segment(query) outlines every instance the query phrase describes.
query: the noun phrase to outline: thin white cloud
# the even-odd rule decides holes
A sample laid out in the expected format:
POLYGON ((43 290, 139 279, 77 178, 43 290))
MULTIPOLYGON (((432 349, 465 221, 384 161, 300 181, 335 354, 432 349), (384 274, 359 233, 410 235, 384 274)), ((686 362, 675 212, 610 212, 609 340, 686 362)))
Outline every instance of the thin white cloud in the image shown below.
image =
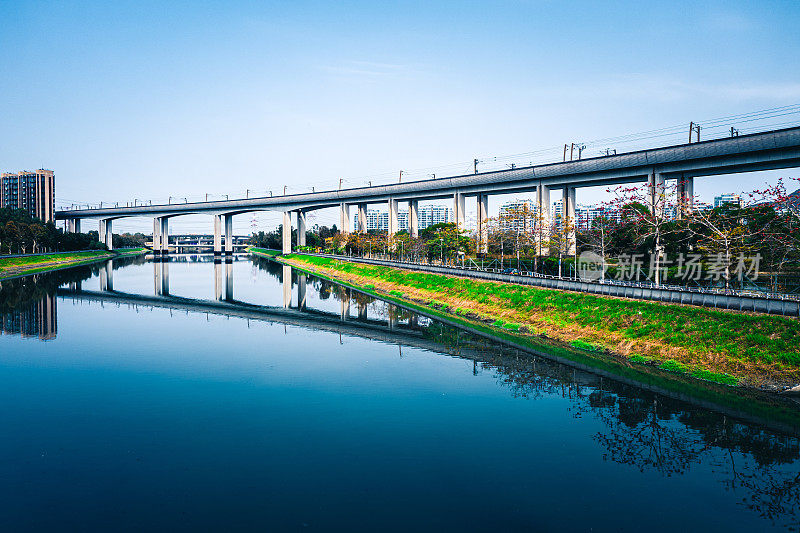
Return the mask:
POLYGON ((322 71, 336 76, 375 80, 393 77, 407 76, 416 72, 416 70, 408 65, 382 62, 359 60, 348 60, 332 65, 323 65, 319 67, 322 71))

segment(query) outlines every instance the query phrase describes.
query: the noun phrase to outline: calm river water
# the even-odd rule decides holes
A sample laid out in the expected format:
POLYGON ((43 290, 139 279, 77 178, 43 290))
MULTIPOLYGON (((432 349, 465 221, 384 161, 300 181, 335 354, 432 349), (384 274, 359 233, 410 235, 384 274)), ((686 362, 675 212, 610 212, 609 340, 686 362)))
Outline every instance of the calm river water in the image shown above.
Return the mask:
POLYGON ((769 425, 744 421, 501 346, 264 259, 240 256, 231 264, 216 265, 204 256, 179 256, 164 264, 138 257, 5 282, 0 293, 0 429, 0 528, 4 531, 48 530, 115 531, 119 530, 568 531, 720 531, 797 530, 800 504, 800 440, 769 425))

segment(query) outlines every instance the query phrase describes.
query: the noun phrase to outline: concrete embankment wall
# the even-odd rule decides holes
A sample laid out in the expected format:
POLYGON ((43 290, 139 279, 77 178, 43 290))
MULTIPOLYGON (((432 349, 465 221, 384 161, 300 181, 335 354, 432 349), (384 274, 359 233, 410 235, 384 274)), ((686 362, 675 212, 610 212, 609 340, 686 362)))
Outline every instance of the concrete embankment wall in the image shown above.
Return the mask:
POLYGON ((589 293, 616 297, 700 306, 719 309, 756 312, 796 317, 800 316, 800 302, 793 300, 786 300, 686 291, 653 287, 634 287, 576 280, 545 278, 495 273, 477 270, 376 259, 307 253, 311 255, 367 264, 377 265, 425 272, 540 287, 544 288, 589 293))

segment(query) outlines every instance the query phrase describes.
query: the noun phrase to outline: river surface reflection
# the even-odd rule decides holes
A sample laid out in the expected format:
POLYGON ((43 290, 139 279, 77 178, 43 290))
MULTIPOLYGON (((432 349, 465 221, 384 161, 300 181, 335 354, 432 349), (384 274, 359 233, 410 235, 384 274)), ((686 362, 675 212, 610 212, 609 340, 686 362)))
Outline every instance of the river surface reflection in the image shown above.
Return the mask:
POLYGON ((769 421, 748 421, 498 344, 341 286, 261 258, 238 256, 229 264, 215 264, 209 256, 178 256, 165 263, 134 257, 4 282, 0 291, 0 422, 4 435, 0 442, 0 524, 4 530, 239 530, 243 529, 390 530, 797 530, 800 504, 800 442, 796 433, 769 421))

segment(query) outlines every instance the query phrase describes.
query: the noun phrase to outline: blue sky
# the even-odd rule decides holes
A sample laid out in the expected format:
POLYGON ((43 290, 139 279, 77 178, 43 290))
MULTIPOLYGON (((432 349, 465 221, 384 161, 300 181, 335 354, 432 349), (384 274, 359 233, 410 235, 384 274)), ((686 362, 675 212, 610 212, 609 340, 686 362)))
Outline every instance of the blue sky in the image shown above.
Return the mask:
MULTIPOLYGON (((337 187, 339 178, 353 186, 394 179, 399 171, 455 164, 439 174, 466 172, 473 157, 484 159, 658 128, 800 102, 800 2, 636 2, 612 4, 590 2, 42 2, 0 1, 0 117, 0 170, 46 167, 56 170, 59 204, 126 201, 245 194, 245 190, 298 192, 337 187)), ((797 171, 704 180, 695 187, 702 196, 739 189, 746 190, 797 171)), ((210 217, 175 219, 175 231, 210 230, 210 217)), ((115 230, 148 228, 149 222, 120 220, 115 230)), ((259 214, 258 224, 268 230, 279 217, 259 214)), ((592 202, 602 194, 587 190, 578 201, 592 202)), ((250 216, 236 221, 237 231, 249 230, 250 216)), ((321 212, 316 221, 330 224, 336 216, 321 212)))

